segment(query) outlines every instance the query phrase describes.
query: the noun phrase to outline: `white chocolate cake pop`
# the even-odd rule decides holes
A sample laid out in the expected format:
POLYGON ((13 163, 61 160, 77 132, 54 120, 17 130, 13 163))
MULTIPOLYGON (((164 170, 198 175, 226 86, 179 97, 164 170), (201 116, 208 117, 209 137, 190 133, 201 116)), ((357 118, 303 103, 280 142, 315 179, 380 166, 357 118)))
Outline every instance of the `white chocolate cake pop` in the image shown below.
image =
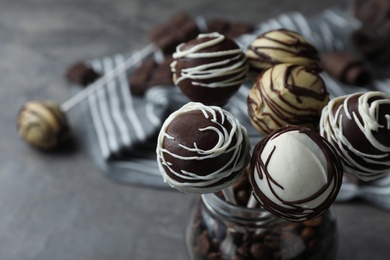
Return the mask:
POLYGON ((257 74, 275 65, 283 63, 288 63, 300 65, 311 68, 316 70, 320 70, 320 62, 318 50, 312 45, 301 35, 292 31, 284 29, 277 29, 259 35, 248 47, 246 54, 251 72, 257 74))
POLYGON ((327 106, 323 109, 320 124, 320 132, 330 143, 336 147, 342 159, 345 171, 355 176, 364 181, 369 181, 383 176, 390 168, 390 96, 382 92, 372 91, 364 93, 356 93, 332 99, 327 106))
POLYGON ((254 195, 263 207, 273 214, 291 221, 303 221, 318 217, 328 209, 334 201, 337 195, 341 185, 343 171, 341 162, 335 149, 323 138, 315 132, 307 128, 295 126, 287 126, 275 131, 266 137, 257 144, 254 150, 251 163, 251 169, 249 177, 253 190, 254 195))
POLYGON ((245 128, 228 112, 216 106, 206 106, 200 103, 194 102, 190 102, 170 115, 164 123, 159 134, 158 139, 156 152, 160 172, 166 182, 174 188, 183 192, 198 193, 204 194, 218 191, 230 185, 244 174, 245 168, 249 162, 249 151, 250 147, 245 128))

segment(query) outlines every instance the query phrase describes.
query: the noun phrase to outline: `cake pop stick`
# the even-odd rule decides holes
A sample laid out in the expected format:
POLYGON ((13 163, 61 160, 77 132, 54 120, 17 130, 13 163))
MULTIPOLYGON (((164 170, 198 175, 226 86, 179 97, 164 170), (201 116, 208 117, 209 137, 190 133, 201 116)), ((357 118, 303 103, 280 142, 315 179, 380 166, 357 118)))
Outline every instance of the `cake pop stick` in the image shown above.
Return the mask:
POLYGON ((353 175, 361 180, 366 181, 377 179, 385 175, 390 168, 390 96, 386 93, 375 91, 371 91, 363 93, 355 93, 348 95, 338 97, 331 100, 327 106, 323 109, 320 124, 320 132, 331 144, 335 146, 342 160, 346 172, 353 175))

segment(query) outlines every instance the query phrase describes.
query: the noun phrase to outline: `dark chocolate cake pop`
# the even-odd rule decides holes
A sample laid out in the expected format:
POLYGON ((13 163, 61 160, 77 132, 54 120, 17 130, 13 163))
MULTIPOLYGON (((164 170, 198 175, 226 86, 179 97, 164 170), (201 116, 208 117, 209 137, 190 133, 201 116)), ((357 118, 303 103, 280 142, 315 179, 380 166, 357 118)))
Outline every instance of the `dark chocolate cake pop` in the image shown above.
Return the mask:
POLYGON ((246 165, 249 163, 249 142, 247 137, 245 128, 228 112, 216 106, 206 106, 200 103, 194 102, 190 102, 170 115, 164 123, 158 137, 157 150, 157 158, 160 171, 165 181, 173 187, 181 191, 195 193, 209 193, 218 191, 230 185, 244 174, 246 165))
POLYGON ((372 180, 383 176, 390 168, 390 96, 381 92, 372 91, 364 93, 357 93, 332 99, 329 103, 323 110, 320 123, 320 133, 336 147, 342 159, 344 166, 346 172, 354 175, 360 179, 366 181, 372 180))
POLYGON ((191 101, 198 102, 208 105, 213 105, 222 106, 227 103, 231 96, 236 93, 238 89, 246 78, 248 67, 245 55, 236 43, 232 40, 219 33, 211 33, 207 34, 200 34, 197 38, 185 43, 179 45, 173 55, 174 60, 171 65, 174 82, 191 101))

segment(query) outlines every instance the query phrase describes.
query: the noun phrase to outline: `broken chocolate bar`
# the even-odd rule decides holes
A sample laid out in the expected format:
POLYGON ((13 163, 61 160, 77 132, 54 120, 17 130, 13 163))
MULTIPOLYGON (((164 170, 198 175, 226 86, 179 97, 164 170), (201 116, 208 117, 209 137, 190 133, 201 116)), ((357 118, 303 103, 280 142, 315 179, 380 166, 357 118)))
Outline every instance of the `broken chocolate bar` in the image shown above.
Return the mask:
POLYGON ((70 66, 65 75, 66 79, 70 81, 71 82, 84 86, 86 86, 93 82, 101 76, 96 72, 89 66, 83 62, 78 62, 70 66))
POLYGON ((158 26, 151 32, 150 37, 151 39, 160 50, 167 54, 173 53, 177 45, 183 42, 187 41, 196 37, 200 32, 199 28, 193 19, 185 12, 181 12, 173 17, 165 24, 158 26))
POLYGON ((172 77, 170 68, 170 64, 173 58, 170 57, 166 57, 162 63, 158 63, 152 59, 148 59, 143 62, 129 77, 129 84, 132 95, 143 96, 147 89, 154 86, 161 85, 173 85, 172 77))
POLYGON ((241 22, 231 22, 220 18, 216 18, 211 20, 208 22, 208 31, 211 32, 217 32, 226 36, 232 39, 236 38, 243 34, 252 32, 254 28, 252 24, 241 22))
POLYGON ((331 76, 339 81, 348 85, 360 86, 364 86, 368 84, 371 80, 371 76, 367 69, 365 68, 364 63, 356 59, 352 54, 348 53, 326 53, 321 56, 321 61, 323 69, 331 76))

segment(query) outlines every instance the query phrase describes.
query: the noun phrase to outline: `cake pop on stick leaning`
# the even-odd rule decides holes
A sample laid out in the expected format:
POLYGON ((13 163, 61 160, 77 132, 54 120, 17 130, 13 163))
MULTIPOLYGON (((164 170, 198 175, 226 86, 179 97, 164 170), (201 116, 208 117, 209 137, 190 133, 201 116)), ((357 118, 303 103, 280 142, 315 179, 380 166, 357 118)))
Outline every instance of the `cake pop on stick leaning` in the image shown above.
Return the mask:
POLYGON ((376 91, 370 91, 363 93, 358 93, 337 97, 331 100, 327 106, 323 108, 320 124, 320 134, 336 147, 343 163, 345 172, 353 175, 363 181, 370 181, 382 177, 386 172, 390 170, 390 95, 376 91))
POLYGON ((150 52, 150 48, 155 48, 152 46, 136 53, 128 58, 122 63, 91 84, 62 104, 59 105, 53 101, 48 100, 38 101, 39 100, 30 101, 23 105, 18 114, 17 123, 18 132, 21 138, 27 143, 33 147, 38 149, 47 150, 52 149, 56 147, 66 140, 65 136, 68 136, 69 128, 65 113, 71 109, 93 93, 102 88, 121 74, 126 73, 126 70, 143 60, 150 52))
MULTIPOLYGON (((177 190, 184 192, 202 194, 211 193, 223 190, 242 177, 249 162, 250 158, 249 152, 250 148, 249 142, 245 128, 228 111, 216 106, 207 106, 198 102, 190 102, 171 114, 165 121, 158 136, 156 152, 159 169, 164 181, 177 190)), ((226 192, 227 199, 234 203, 233 196, 226 192)))
POLYGON ((92 84, 88 86, 63 104, 59 105, 52 101, 40 101, 36 100, 28 102, 22 107, 18 114, 17 125, 19 134, 23 140, 35 148, 46 150, 55 148, 65 140, 69 129, 65 113, 87 97, 110 82, 118 76, 126 72, 126 70, 142 61, 148 56, 158 51, 165 53, 171 53, 178 43, 191 39, 197 35, 200 31, 195 21, 186 12, 180 12, 173 16, 167 23, 160 25, 153 30, 150 35, 152 42, 148 44, 140 50, 136 52, 122 63, 96 81, 92 84))
POLYGON ((340 189, 342 182, 343 170, 341 162, 335 148, 325 139, 315 132, 307 128, 298 126, 287 126, 279 129, 268 135, 257 144, 254 149, 251 162, 249 178, 253 189, 253 194, 264 208, 276 216, 292 221, 303 221, 316 218, 326 211, 334 201, 340 189))

